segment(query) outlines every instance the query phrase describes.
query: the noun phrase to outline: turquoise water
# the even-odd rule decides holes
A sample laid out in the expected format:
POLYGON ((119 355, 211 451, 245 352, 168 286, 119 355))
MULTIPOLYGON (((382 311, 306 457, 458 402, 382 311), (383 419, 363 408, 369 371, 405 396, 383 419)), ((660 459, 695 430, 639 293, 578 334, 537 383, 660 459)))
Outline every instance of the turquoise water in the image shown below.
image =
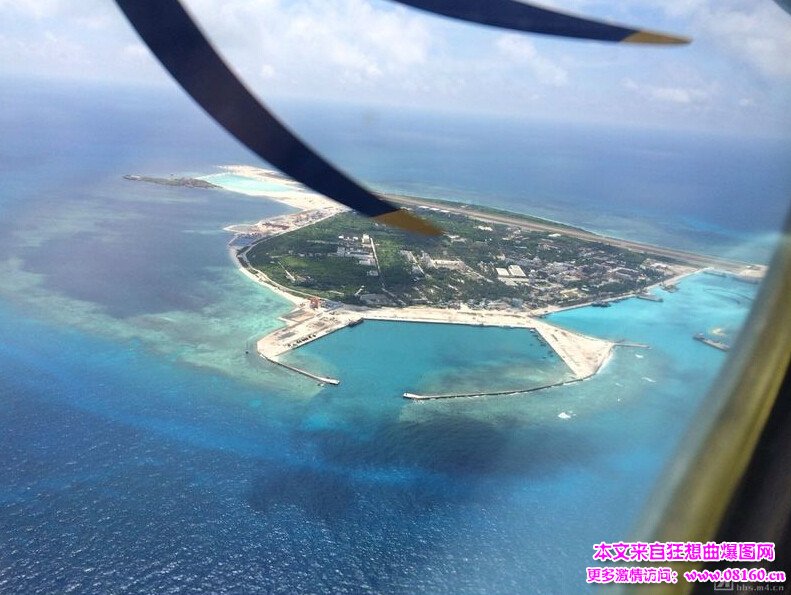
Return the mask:
MULTIPOLYGON (((168 102, 142 95, 80 89, 30 92, 13 86, 0 86, 12 109, 0 112, 4 183, 0 203, 4 224, 0 229, 0 469, 0 590, 14 592, 416 593, 581 593, 593 542, 628 538, 645 500, 682 439, 726 355, 691 339, 694 333, 721 328, 732 336, 745 316, 756 287, 702 274, 685 280, 661 304, 630 299, 606 309, 585 308, 552 315, 550 321, 597 336, 649 343, 651 350, 619 349, 598 377, 576 385, 519 396, 416 402, 402 399, 402 392, 542 381, 566 372, 529 331, 368 322, 307 345, 292 355, 296 361, 341 378, 341 386, 322 386, 243 353, 256 337, 278 326, 289 305, 239 274, 228 254, 224 226, 288 212, 285 207, 236 193, 164 187, 123 181, 124 173, 207 173, 217 164, 249 162, 252 158, 225 138, 177 92, 168 102)), ((417 187, 420 171, 372 163, 404 187, 417 187)), ((488 148, 477 172, 464 168, 464 179, 486 180, 487 165, 498 157, 488 148)), ((466 148, 459 159, 472 168, 466 148)), ((518 140, 499 148, 507 155, 518 140)))
POLYGON ((397 391, 424 372, 452 374, 468 363, 438 356, 415 367, 420 352, 503 337, 503 330, 435 325, 364 324, 303 348, 311 356, 344 373, 344 383, 309 395, 294 391, 265 390, 206 371, 190 370, 150 353, 141 345, 109 341, 20 319, 12 310, 0 310, 2 333, 13 340, 3 345, 4 420, 13 431, 3 434, 6 472, 0 499, 6 549, 0 575, 14 589, 36 584, 50 591, 70 585, 90 593, 125 585, 138 593, 172 587, 231 592, 314 591, 473 593, 482 591, 548 593, 579 592, 593 542, 624 537, 685 429, 680 420, 690 419, 724 354, 690 339, 702 327, 737 326, 745 309, 724 296, 731 290, 750 295, 749 285, 701 275, 681 282, 681 291, 658 304, 630 299, 605 310, 589 308, 557 314, 552 321, 583 330, 650 343, 651 351, 622 349, 598 377, 580 384, 525 397, 496 397, 415 403, 402 399, 397 391), (344 349, 351 345, 367 356, 350 359, 344 349))
POLYGON ((280 192, 294 189, 293 186, 267 181, 253 179, 234 174, 226 173, 219 173, 202 176, 203 179, 231 191, 238 192, 243 194, 258 195, 266 194, 268 192, 280 192))
POLYGON ((353 387, 343 391, 355 396, 370 380, 370 362, 366 361, 364 367, 359 366, 360 349, 370 358, 382 364, 376 375, 376 384, 366 386, 368 390, 379 393, 399 395, 405 392, 425 394, 444 394, 500 391, 536 387, 572 378, 573 374, 548 345, 535 332, 525 329, 487 328, 458 325, 367 321, 363 325, 344 329, 289 353, 283 358, 287 363, 339 379, 353 387))
MULTIPOLYGON (((688 427, 726 354, 693 340, 694 333, 721 328, 731 339, 746 315, 746 303, 755 293, 756 287, 703 273, 683 280, 677 293, 661 292, 663 303, 630 299, 606 309, 582 308, 552 315, 551 322, 598 336, 648 344, 651 349, 621 348, 598 376, 584 383, 522 396, 492 397, 414 403, 399 398, 401 390, 429 388, 432 378, 451 378, 467 367, 503 363, 497 344, 507 333, 502 329, 422 324, 365 323, 304 346, 292 360, 341 377, 341 386, 327 386, 316 396, 302 424, 306 434, 320 438, 316 459, 389 481, 402 477, 438 478, 449 489, 460 480, 469 492, 456 506, 460 514, 458 532, 434 534, 447 558, 431 562, 432 573, 443 577, 449 593, 473 590, 477 573, 496 572, 495 586, 530 584, 530 592, 562 593, 582 591, 576 574, 588 558, 592 542, 628 536, 647 497, 688 427), (557 570, 543 577, 539 569, 546 563, 557 570), (450 551, 468 559, 464 565, 450 551), (569 591, 559 587, 566 579, 569 591)), ((514 332, 506 361, 516 353, 523 362, 541 351, 514 332)), ((418 536, 438 520, 433 514, 428 514, 418 536)))

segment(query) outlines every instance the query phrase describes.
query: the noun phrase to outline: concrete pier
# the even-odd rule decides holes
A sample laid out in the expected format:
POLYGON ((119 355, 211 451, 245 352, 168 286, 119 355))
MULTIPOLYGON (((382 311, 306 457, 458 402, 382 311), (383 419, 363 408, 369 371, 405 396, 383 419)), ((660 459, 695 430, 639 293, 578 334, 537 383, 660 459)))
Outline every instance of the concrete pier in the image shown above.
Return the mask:
POLYGON ((701 333, 700 333, 693 336, 694 339, 703 343, 710 346, 722 351, 728 351, 730 347, 729 345, 723 342, 714 340, 706 337, 701 333))
POLYGON ((617 341, 614 345, 618 347, 628 347, 632 348, 651 349, 651 346, 647 344, 634 342, 624 341, 617 341))
POLYGON ((281 366, 289 370, 300 374, 324 384, 339 385, 340 380, 329 377, 323 377, 279 361, 271 357, 261 354, 259 354, 261 358, 273 364, 281 366))
POLYGON ((469 393, 447 394, 423 395, 414 393, 406 392, 402 395, 404 398, 412 400, 432 400, 458 398, 471 398, 491 396, 505 396, 529 393, 572 384, 581 382, 591 376, 583 378, 576 378, 531 388, 506 390, 498 391, 469 393))

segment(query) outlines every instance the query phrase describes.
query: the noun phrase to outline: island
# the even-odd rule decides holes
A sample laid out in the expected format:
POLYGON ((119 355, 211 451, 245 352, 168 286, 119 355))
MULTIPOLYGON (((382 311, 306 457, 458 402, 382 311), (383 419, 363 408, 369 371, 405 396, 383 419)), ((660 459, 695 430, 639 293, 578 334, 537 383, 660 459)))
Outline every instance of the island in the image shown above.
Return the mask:
POLYGON ((206 180, 190 177, 170 177, 166 178, 128 174, 122 177, 129 181, 137 181, 167 186, 177 186, 193 188, 216 189, 220 187, 206 180))
MULTIPOLYGON (((446 232, 440 237, 416 236, 363 217, 272 172, 248 166, 224 166, 231 175, 262 182, 261 195, 299 209, 294 213, 225 228, 234 235, 228 246, 242 273, 292 302, 293 310, 281 318, 285 326, 256 341, 256 349, 261 358, 327 385, 341 382, 282 362, 282 355, 344 327, 355 326, 368 319, 524 328, 538 335, 565 363, 573 376, 551 385, 526 389, 458 394, 423 395, 405 392, 403 397, 416 400, 524 393, 590 379, 605 365, 616 346, 645 349, 651 346, 609 341, 560 328, 543 319, 549 312, 589 305, 607 308, 612 302, 634 297, 661 302, 656 290, 677 291, 676 281, 707 267, 750 283, 760 280, 765 267, 599 235, 580 228, 492 208, 410 196, 390 195, 386 198, 434 223, 446 232)), ((158 179, 136 176, 126 178, 162 184, 158 179)), ((211 184, 212 175, 197 179, 211 184)))

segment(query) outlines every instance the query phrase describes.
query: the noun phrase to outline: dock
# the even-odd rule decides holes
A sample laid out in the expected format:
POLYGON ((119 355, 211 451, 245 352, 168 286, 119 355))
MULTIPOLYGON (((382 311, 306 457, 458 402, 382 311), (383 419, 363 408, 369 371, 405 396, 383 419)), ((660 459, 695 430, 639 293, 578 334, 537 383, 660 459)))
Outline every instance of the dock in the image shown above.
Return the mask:
POLYGON ((305 376, 321 383, 322 384, 339 385, 341 382, 337 379, 329 377, 323 377, 290 365, 280 361, 272 357, 269 357, 263 354, 259 354, 261 358, 269 362, 283 367, 289 370, 305 376))
POLYGON ((732 279, 744 283, 756 285, 760 283, 765 275, 766 267, 764 266, 748 266, 738 272, 725 271, 714 269, 707 269, 702 272, 712 276, 732 279))
POLYGON ((697 334, 693 336, 693 340, 694 339, 722 351, 728 351, 731 346, 723 342, 714 340, 707 337, 701 333, 697 334))
POLYGON ((625 347, 645 349, 651 349, 651 346, 647 344, 627 341, 625 340, 615 341, 614 345, 618 347, 625 347))

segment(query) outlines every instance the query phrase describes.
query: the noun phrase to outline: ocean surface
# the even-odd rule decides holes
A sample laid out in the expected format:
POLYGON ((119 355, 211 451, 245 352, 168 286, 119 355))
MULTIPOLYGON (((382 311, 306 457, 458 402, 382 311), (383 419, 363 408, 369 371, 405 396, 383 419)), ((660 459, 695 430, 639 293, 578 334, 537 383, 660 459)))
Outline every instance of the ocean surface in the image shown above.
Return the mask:
MULTIPOLYGON (((211 175, 219 164, 257 163, 177 92, 101 87, 76 88, 26 81, 0 85, 0 171, 0 404, 0 593, 564 593, 582 592, 594 542, 629 538, 645 503, 692 423, 726 355, 691 339, 696 332, 721 332, 733 341, 756 294, 757 287, 702 273, 686 279, 660 303, 631 299, 605 309, 585 308, 554 314, 550 321, 596 336, 647 343, 651 349, 619 348, 600 375, 585 383, 524 395, 416 403, 401 398, 402 392, 447 392, 528 385, 567 374, 559 360, 530 331, 369 321, 302 347, 289 357, 341 379, 340 386, 321 386, 244 354, 255 339, 275 327, 290 305, 242 276, 229 257, 224 226, 288 212, 288 207, 232 192, 174 188, 124 181, 122 174, 211 175)), ((288 121, 341 165, 377 188, 503 206, 609 233, 766 262, 791 190, 787 143, 557 126, 296 104, 281 109, 288 121)))

